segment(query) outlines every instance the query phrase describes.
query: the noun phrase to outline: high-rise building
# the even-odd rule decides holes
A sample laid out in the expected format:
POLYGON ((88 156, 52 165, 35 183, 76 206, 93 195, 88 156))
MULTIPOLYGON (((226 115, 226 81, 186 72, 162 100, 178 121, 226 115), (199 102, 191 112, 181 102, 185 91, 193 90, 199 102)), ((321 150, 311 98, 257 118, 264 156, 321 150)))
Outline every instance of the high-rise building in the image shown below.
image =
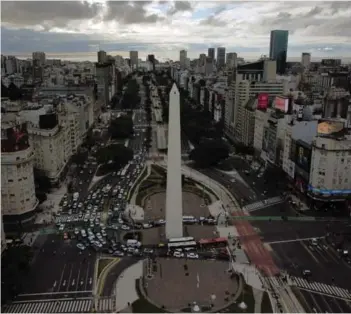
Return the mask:
POLYGON ((270 56, 269 54, 270 59, 275 60, 276 60, 277 64, 277 73, 282 74, 284 74, 286 69, 287 52, 288 46, 288 34, 289 34, 287 30, 273 30, 271 31, 270 40, 270 56))
POLYGON ((152 70, 155 71, 155 56, 153 54, 149 54, 151 55, 148 55, 147 61, 151 64, 152 70))
POLYGON ((230 52, 232 53, 227 53, 226 58, 226 64, 227 68, 233 68, 237 66, 237 54, 234 52, 230 52))
POLYGON ((303 52, 302 55, 301 63, 305 70, 308 70, 310 66, 311 60, 311 54, 309 53, 303 52))
POLYGON ((212 59, 213 60, 215 60, 215 48, 208 48, 208 57, 212 59))
POLYGON ((98 63, 102 63, 106 62, 107 58, 107 55, 105 51, 100 50, 100 52, 99 50, 97 54, 98 58, 98 63))
POLYGON ((187 51, 185 50, 181 50, 180 53, 180 65, 181 69, 185 69, 186 67, 187 51))
POLYGON ((41 66, 41 67, 45 65, 46 57, 44 52, 33 52, 32 55, 33 62, 33 66, 41 66))
POLYGON ((220 68, 225 66, 226 49, 223 47, 218 47, 217 50, 217 68, 220 68))
POLYGON ((130 51, 130 65, 133 71, 134 70, 138 68, 138 51, 130 51))

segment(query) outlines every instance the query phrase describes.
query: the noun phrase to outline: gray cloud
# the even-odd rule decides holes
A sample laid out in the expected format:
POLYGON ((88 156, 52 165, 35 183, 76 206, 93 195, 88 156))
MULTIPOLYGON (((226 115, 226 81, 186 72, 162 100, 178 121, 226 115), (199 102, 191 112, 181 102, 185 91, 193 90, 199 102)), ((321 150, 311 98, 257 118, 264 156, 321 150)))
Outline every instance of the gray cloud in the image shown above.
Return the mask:
POLYGON ((101 7, 99 4, 90 4, 86 2, 70 1, 16 1, 2 1, 1 6, 1 15, 2 23, 6 23, 18 26, 31 26, 40 25, 48 27, 58 27, 65 26, 68 21, 77 20, 82 20, 91 19, 97 16, 101 7))
POLYGON ((200 25, 207 26, 222 27, 227 25, 227 23, 218 19, 217 19, 216 15, 212 15, 208 17, 200 22, 200 25))
MULTIPOLYGON (((338 2, 334 3, 330 2, 324 2, 319 5, 315 6, 305 13, 294 15, 285 11, 288 7, 280 6, 285 9, 273 17, 264 16, 260 22, 260 27, 258 31, 261 33, 266 33, 272 29, 286 29, 292 34, 298 32, 302 32, 308 36, 350 36, 351 30, 351 19, 348 17, 344 17, 337 15, 346 9, 350 9, 350 3, 345 2, 338 2)), ((276 11, 279 11, 279 6, 276 11)))
POLYGON ((192 11, 193 9, 191 3, 187 1, 175 1, 173 7, 169 9, 168 14, 169 15, 173 15, 179 12, 181 12, 192 11))
POLYGON ((136 24, 155 23, 164 19, 155 14, 147 15, 147 12, 145 8, 147 5, 152 3, 152 1, 137 1, 133 2, 123 1, 107 1, 108 8, 108 12, 104 19, 109 20, 115 20, 120 23, 125 24, 136 24))

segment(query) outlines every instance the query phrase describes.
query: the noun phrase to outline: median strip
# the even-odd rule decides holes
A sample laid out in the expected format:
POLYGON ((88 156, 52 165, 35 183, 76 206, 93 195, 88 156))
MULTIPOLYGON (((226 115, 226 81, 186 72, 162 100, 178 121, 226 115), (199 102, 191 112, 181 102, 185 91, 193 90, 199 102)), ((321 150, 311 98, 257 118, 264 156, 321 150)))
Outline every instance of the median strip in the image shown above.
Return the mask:
POLYGON ((102 292, 106 278, 109 272, 116 264, 120 262, 120 258, 117 258, 107 264, 103 269, 102 269, 100 274, 98 275, 97 284, 97 296, 100 296, 102 292))

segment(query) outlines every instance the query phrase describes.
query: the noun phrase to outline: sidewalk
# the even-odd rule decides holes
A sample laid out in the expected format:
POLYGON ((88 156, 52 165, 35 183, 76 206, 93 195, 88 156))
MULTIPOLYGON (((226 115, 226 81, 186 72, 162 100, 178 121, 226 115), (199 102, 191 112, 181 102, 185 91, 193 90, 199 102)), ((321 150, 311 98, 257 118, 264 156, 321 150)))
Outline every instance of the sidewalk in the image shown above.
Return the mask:
POLYGON ((131 304, 135 301, 139 299, 138 294, 136 290, 136 280, 142 276, 143 272, 143 262, 142 260, 135 264, 134 264, 128 268, 121 274, 117 280, 116 285, 116 307, 115 311, 118 312, 127 308, 129 303, 131 304))
POLYGON ((64 182, 59 189, 55 189, 51 192, 53 193, 47 194, 47 200, 40 204, 40 208, 43 208, 43 212, 37 214, 37 216, 35 220, 35 223, 39 224, 52 221, 53 216, 51 215, 58 212, 59 208, 59 204, 61 201, 64 195, 67 191, 67 186, 64 182))
POLYGON ((289 196, 293 202, 295 202, 297 205, 297 209, 301 211, 303 211, 310 210, 310 209, 306 203, 301 199, 297 197, 297 196, 293 194, 289 194, 289 196))

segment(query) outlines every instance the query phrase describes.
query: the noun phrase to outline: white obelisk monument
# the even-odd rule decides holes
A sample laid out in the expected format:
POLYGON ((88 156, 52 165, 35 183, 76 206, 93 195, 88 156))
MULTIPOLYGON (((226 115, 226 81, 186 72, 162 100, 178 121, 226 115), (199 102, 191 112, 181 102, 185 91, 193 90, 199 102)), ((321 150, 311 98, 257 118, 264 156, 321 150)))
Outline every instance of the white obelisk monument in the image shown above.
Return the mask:
POLYGON ((180 115, 180 96, 179 91, 175 83, 174 83, 169 95, 169 113, 168 132, 167 175, 166 206, 166 222, 165 231, 167 239, 182 237, 183 235, 183 223, 182 219, 183 213, 182 204, 183 206, 182 197, 181 168, 181 138, 180 115))

